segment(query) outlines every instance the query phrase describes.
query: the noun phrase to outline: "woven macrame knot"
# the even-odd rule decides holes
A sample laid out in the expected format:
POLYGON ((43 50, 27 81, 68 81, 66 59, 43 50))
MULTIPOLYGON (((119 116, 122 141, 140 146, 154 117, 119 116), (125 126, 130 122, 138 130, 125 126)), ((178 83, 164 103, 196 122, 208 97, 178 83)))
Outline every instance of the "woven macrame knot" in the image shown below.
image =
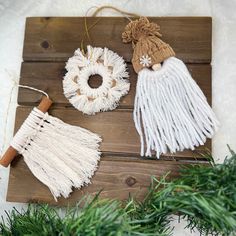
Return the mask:
POLYGON ((124 43, 128 43, 131 42, 135 43, 139 40, 148 36, 155 36, 159 37, 163 36, 159 33, 160 27, 160 26, 155 23, 150 23, 148 19, 145 17, 140 17, 140 19, 133 21, 132 21, 125 27, 125 31, 122 34, 122 38, 124 43))

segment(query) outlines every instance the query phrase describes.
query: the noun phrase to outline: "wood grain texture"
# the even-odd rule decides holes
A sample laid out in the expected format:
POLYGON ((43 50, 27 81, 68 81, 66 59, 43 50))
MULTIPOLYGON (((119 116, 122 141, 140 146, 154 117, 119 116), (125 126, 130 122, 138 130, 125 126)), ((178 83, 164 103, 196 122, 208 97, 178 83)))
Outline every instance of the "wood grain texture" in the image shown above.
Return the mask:
MULTIPOLYGON (((26 85, 34 87, 42 90, 47 92, 50 96, 56 106, 72 106, 69 102, 65 97, 63 93, 62 82, 63 77, 66 72, 64 62, 36 62, 22 62, 20 83, 26 85)), ((193 77, 207 97, 209 103, 211 103, 211 66, 208 64, 187 64, 188 68, 193 77)), ((120 108, 133 108, 135 92, 136 88, 137 74, 135 73, 131 64, 128 64, 128 70, 130 75, 130 79, 131 87, 129 93, 121 99, 120 104, 120 108)), ((41 94, 35 92, 27 89, 20 88, 19 90, 18 101, 19 105, 36 105, 40 102, 41 94)), ((94 80, 93 86, 96 86, 96 80, 94 80)), ((99 83, 101 79, 97 79, 97 83, 99 83)))
POLYGON ((82 188, 81 190, 75 190, 68 199, 60 198, 58 202, 55 202, 48 188, 32 175, 32 174, 25 163, 22 158, 20 158, 12 164, 10 172, 10 182, 9 180, 7 199, 8 201, 27 202, 43 202, 56 205, 74 205, 80 198, 86 194, 94 195, 101 190, 102 190, 100 197, 105 198, 110 198, 124 200, 128 198, 130 194, 137 199, 142 200, 147 191, 147 188, 150 184, 151 176, 155 176, 158 178, 170 171, 169 178, 174 178, 178 176, 178 170, 181 165, 188 164, 184 162, 152 160, 145 161, 140 159, 133 161, 124 160, 118 160, 110 156, 102 158, 97 171, 95 175, 92 179, 92 184, 82 188))
MULTIPOLYGON (((103 188, 101 196, 106 198, 127 199, 130 193, 138 199, 142 200, 150 183, 150 176, 154 174, 157 178, 171 170, 170 178, 177 178, 180 165, 204 161, 198 153, 211 148, 211 140, 193 152, 188 150, 170 155, 163 156, 158 160, 141 158, 139 154, 140 144, 138 135, 135 129, 132 117, 132 113, 137 76, 134 72, 130 63, 132 52, 131 45, 121 43, 121 33, 128 22, 125 18, 109 17, 100 18, 96 26, 91 29, 92 46, 107 47, 116 52, 127 61, 130 75, 131 89, 128 95, 122 98, 119 108, 114 111, 99 113, 94 116, 85 115, 71 107, 62 93, 62 79, 65 73, 65 62, 80 45, 81 39, 84 32, 84 18, 78 17, 32 17, 26 19, 26 26, 21 73, 20 84, 27 85, 43 90, 49 93, 55 103, 49 113, 70 124, 87 128, 101 135, 103 139, 101 146, 103 154, 98 170, 92 180, 92 184, 79 190, 74 191, 69 199, 61 199, 56 203, 47 188, 32 175, 22 158, 16 159, 11 167, 7 197, 7 201, 28 202, 44 202, 57 205, 75 204, 84 194, 95 194, 103 188)), ((212 22, 210 17, 153 17, 149 19, 160 24, 164 40, 173 47, 178 57, 187 63, 188 69, 205 94, 210 104, 211 102, 211 32, 212 22)), ((40 94, 24 89, 19 89, 18 102, 21 106, 17 108, 16 115, 15 130, 16 132, 34 106, 38 105, 41 98, 40 94)), ((88 18, 89 26, 98 19, 88 18)), ((97 85, 96 79, 92 85, 97 85)), ((85 40, 84 45, 89 43, 85 40)))
MULTIPOLYGON (((101 151, 104 152, 114 154, 118 154, 121 156, 130 155, 139 156, 140 148, 140 143, 139 136, 135 128, 134 123, 132 117, 132 111, 125 109, 116 110, 108 112, 102 112, 95 115, 94 116, 84 115, 73 108, 53 108, 49 110, 50 114, 60 119, 69 124, 79 126, 90 130, 102 136, 101 151)), ((209 140, 205 145, 197 148, 196 151, 186 150, 183 152, 178 152, 174 154, 168 154, 164 156, 169 157, 173 159, 177 158, 186 159, 199 158, 198 152, 203 151, 207 148, 211 150, 211 143, 209 140)), ((15 131, 17 131, 21 125, 28 116, 33 107, 24 107, 22 106, 17 108, 16 114, 15 131)))
MULTIPOLYGON (((85 31, 84 26, 85 25, 83 17, 41 17, 31 17, 26 19, 26 28, 23 55, 24 61, 66 61, 80 45, 82 39, 85 31)), ((163 40, 171 45, 179 58, 186 62, 193 63, 209 63, 211 60, 211 33, 212 21, 210 17, 150 17, 150 21, 153 21, 157 23, 161 26, 161 32, 163 36, 163 40)), ((128 22, 127 18, 119 17, 102 17, 90 31, 92 42, 85 41, 84 45, 91 44, 94 46, 102 47, 106 47, 116 52, 120 55, 123 56, 126 61, 130 61, 132 56, 132 49, 131 45, 122 43, 121 34, 128 22)), ((89 26, 93 24, 97 21, 97 19, 88 17, 87 20, 89 26)))

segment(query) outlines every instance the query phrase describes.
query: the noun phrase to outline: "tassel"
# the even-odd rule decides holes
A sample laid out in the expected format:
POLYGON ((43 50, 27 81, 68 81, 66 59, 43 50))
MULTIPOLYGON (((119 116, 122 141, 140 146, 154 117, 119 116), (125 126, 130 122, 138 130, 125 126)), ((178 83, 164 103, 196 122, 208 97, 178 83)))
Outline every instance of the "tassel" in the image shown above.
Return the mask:
POLYGON ((175 57, 175 53, 171 47, 160 39, 161 35, 159 32, 160 28, 157 24, 149 22, 146 17, 142 17, 138 20, 132 21, 126 26, 122 36, 124 44, 132 42, 134 51, 132 59, 132 63, 135 71, 138 75, 138 80, 137 82, 133 116, 136 129, 140 136, 141 148, 141 156, 152 156, 152 151, 156 151, 156 157, 159 158, 161 154, 165 154, 168 152, 174 153, 186 149, 194 150, 196 147, 205 143, 207 138, 212 138, 219 125, 216 117, 208 103, 206 97, 191 76, 187 68, 183 62, 175 57))
MULTIPOLYGON (((35 176, 37 178, 49 188, 56 201, 58 197, 62 196, 66 199, 72 191, 72 187, 79 188, 90 183, 90 179, 93 175, 97 168, 100 157, 99 146, 99 142, 101 142, 101 138, 97 135, 83 128, 67 124, 62 121, 61 120, 41 111, 40 109, 35 107, 32 111, 16 134, 11 143, 11 147, 24 157, 24 160, 31 171, 35 176)), ((3 163, 8 158, 4 157, 1 161, 3 163)))

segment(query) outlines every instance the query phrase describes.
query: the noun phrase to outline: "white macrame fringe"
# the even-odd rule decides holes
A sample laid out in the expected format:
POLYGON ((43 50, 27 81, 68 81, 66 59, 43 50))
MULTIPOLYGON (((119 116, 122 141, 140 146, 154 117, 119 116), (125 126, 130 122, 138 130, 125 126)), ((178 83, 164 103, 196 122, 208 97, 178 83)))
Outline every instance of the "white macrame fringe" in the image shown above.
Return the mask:
POLYGON ((129 80, 125 79, 129 77, 126 64, 123 58, 116 53, 106 48, 91 47, 89 44, 86 55, 79 49, 75 50, 74 56, 69 59, 66 65, 67 72, 63 80, 63 86, 64 94, 73 106, 84 113, 89 115, 93 115, 98 112, 103 111, 111 110, 115 109, 118 105, 121 97, 127 94, 130 88, 129 80), (99 74, 102 78, 102 83, 100 87, 96 88, 91 88, 88 83, 90 76, 99 74))
POLYGON ((172 57, 164 61, 163 65, 160 71, 152 71, 148 69, 144 69, 139 72, 138 78, 133 116, 136 128, 140 136, 141 146, 141 156, 151 156, 154 150, 157 157, 170 151, 172 153, 186 149, 190 149, 194 150, 194 148, 205 143, 207 138, 212 138, 219 125, 216 117, 208 103, 206 98, 200 88, 192 78, 187 68, 183 62, 175 57, 172 57))
POLYGON ((72 191, 72 187, 79 188, 90 183, 90 179, 93 175, 97 168, 100 157, 99 142, 101 142, 101 138, 97 135, 83 128, 67 124, 59 119, 42 112, 36 108, 34 108, 15 136, 12 141, 11 146, 16 149, 19 153, 23 155, 25 161, 29 168, 36 177, 49 188, 56 201, 58 197, 62 196, 67 198, 72 191))

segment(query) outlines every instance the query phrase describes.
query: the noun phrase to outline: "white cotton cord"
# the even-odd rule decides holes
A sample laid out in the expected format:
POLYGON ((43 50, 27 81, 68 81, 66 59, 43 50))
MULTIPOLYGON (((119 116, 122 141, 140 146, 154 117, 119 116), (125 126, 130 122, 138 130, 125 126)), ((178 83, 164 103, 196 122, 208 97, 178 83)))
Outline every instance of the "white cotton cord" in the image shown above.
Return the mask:
POLYGON ((63 87, 64 95, 75 108, 89 115, 93 115, 98 112, 112 110, 116 108, 119 104, 121 97, 127 94, 130 88, 130 82, 127 78, 129 77, 126 64, 123 58, 116 53, 106 48, 101 48, 88 46, 86 55, 79 49, 75 50, 74 56, 69 59, 66 65, 67 72, 63 80, 63 87), (102 84, 97 88, 91 88, 88 82, 91 75, 100 75, 102 79, 102 84))
POLYGON ((23 155, 24 160, 33 174, 44 184, 49 188, 56 201, 58 197, 62 196, 66 198, 69 196, 73 188, 80 188, 90 183, 90 180, 94 173, 97 169, 100 158, 99 143, 101 142, 101 138, 96 134, 90 131, 80 127, 70 125, 65 123, 59 119, 42 112, 38 109, 34 108, 14 137, 10 145, 23 155))
MULTIPOLYGON (((186 99, 182 101, 185 103, 185 106, 189 107, 192 115, 193 116, 192 121, 195 125, 196 130, 201 137, 202 139, 204 136, 204 135, 210 138, 211 137, 207 134, 212 130, 212 127, 210 127, 210 124, 206 123, 205 124, 201 122, 205 122, 201 120, 203 116, 206 120, 207 118, 208 117, 201 112, 204 110, 199 110, 198 112, 194 112, 193 107, 189 98, 190 97, 186 97, 186 99), (207 126, 205 130, 204 128, 204 125, 207 126), (202 131, 203 133, 203 134, 201 133, 202 131), (196 120, 197 122, 194 121, 196 120), (199 126, 201 127, 198 127, 199 126)), ((175 91, 180 93, 177 95, 184 94, 184 87, 179 87, 181 88, 177 91, 175 91)), ((194 96, 196 96, 196 92, 193 91, 192 95, 191 93, 191 97, 194 96)), ((191 89, 189 86, 185 88, 188 90, 191 91, 191 89)), ((201 104, 204 106, 205 103, 201 104)), ((185 86, 186 86, 186 84, 182 85, 185 86)), ((181 79, 180 77, 179 79, 181 79)))
MULTIPOLYGON (((206 103, 206 98, 203 93, 199 88, 195 81, 193 80, 188 84, 184 83, 184 85, 188 91, 192 93, 190 94, 191 98, 192 96, 196 97, 196 95, 199 99, 199 103, 206 109, 197 110, 199 111, 194 113, 196 117, 198 115, 200 120, 203 116, 205 118, 203 119, 211 118, 210 122, 210 126, 209 124, 204 122, 204 119, 202 122, 203 125, 208 126, 206 127, 210 134, 209 138, 210 137, 213 135, 216 130, 215 131, 214 127, 218 128, 219 123, 214 113, 207 102, 206 103), (198 91, 198 93, 195 92, 196 88, 198 91)), ((183 75, 184 73, 186 77, 190 76, 189 72, 187 70, 183 71, 184 68, 182 68, 183 75)), ((175 70, 178 70, 178 68, 175 68, 175 70)))
POLYGON ((49 98, 49 96, 45 91, 38 89, 35 88, 30 86, 22 85, 17 85, 18 87, 27 89, 35 91, 43 94, 48 98, 49 98))
POLYGON ((141 146, 141 156, 151 156, 154 150, 158 159, 161 154, 166 154, 168 151, 172 153, 186 149, 194 150, 196 147, 205 143, 207 138, 211 138, 218 128, 219 123, 213 111, 207 102, 206 98, 200 88, 192 78, 185 65, 182 61, 174 57, 166 59, 160 71, 153 71, 145 69, 139 72, 136 93, 133 116, 136 129, 140 136, 141 146))

